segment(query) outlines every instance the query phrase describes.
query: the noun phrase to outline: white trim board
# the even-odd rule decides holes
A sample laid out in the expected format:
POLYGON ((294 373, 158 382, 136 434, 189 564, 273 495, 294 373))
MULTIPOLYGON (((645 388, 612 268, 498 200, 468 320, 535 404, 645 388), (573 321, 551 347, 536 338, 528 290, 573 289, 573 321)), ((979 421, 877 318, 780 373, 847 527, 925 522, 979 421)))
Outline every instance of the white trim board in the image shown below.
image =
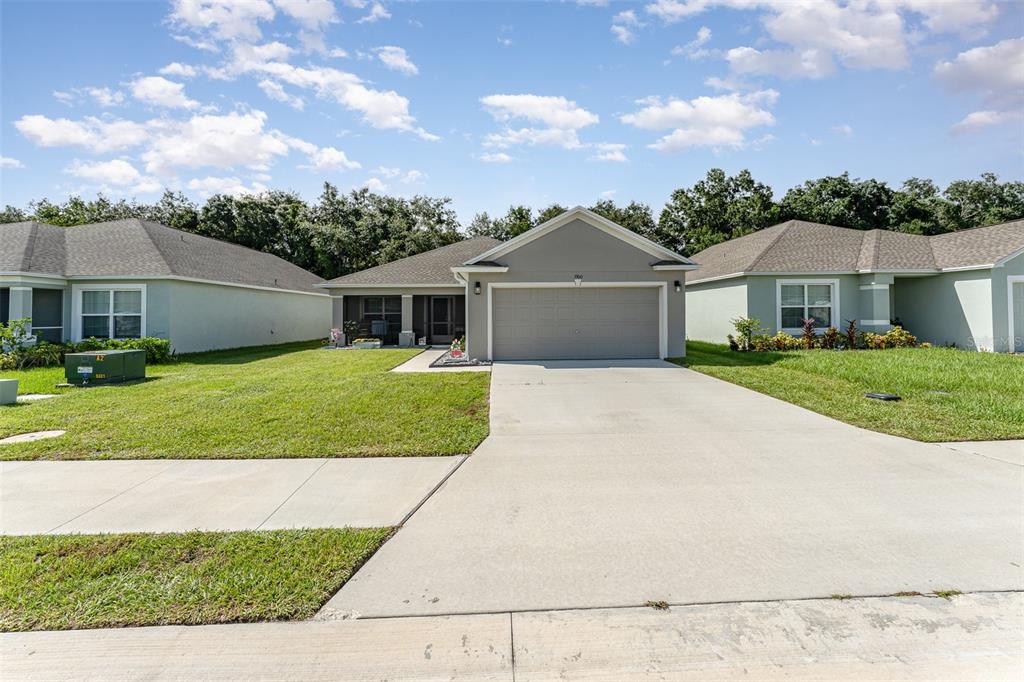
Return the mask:
MULTIPOLYGON (((72 284, 71 341, 82 341, 82 315, 81 310, 82 292, 94 290, 105 291, 141 291, 141 306, 140 337, 145 337, 147 333, 147 285, 143 283, 121 284, 114 282, 97 282, 86 284, 72 284)), ((112 326, 108 333, 113 334, 112 326)), ((113 307, 109 315, 113 316, 113 307)))
POLYGON ((550 220, 527 231, 467 261, 465 265, 472 265, 479 262, 492 260, 517 249, 577 219, 581 220, 617 238, 654 257, 664 260, 677 260, 686 265, 691 265, 692 269, 699 266, 689 259, 649 240, 581 206, 576 206, 550 220))
POLYGON ((486 303, 488 340, 487 347, 487 359, 493 362, 493 290, 497 288, 519 288, 523 289, 548 288, 659 288, 659 359, 665 359, 668 355, 668 282, 644 281, 614 282, 581 282, 579 286, 572 282, 566 282, 510 282, 490 283, 487 287, 487 299, 486 303))

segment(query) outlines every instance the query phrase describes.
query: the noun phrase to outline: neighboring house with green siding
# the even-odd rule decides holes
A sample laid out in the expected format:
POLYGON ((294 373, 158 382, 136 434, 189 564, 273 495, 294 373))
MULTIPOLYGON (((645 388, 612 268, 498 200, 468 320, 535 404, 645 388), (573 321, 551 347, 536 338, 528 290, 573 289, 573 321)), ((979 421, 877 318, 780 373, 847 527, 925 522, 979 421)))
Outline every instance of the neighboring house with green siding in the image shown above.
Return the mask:
POLYGON ((686 325, 688 338, 722 343, 733 330, 731 319, 756 316, 771 335, 781 330, 798 336, 803 318, 814 317, 819 331, 832 324, 841 329, 853 318, 862 330, 884 332, 897 322, 923 341, 969 349, 1024 352, 1024 220, 931 236, 912 235, 880 230, 863 231, 793 220, 709 248, 691 256, 702 267, 686 274, 686 325))
POLYGON ((187 352, 308 340, 325 336, 331 324, 330 297, 316 287, 323 279, 274 255, 144 221, 133 219, 64 228, 30 221, 0 225, 0 322, 31 317, 31 332, 39 339, 55 342, 96 338, 132 338, 148 336, 170 339, 175 352, 187 352))

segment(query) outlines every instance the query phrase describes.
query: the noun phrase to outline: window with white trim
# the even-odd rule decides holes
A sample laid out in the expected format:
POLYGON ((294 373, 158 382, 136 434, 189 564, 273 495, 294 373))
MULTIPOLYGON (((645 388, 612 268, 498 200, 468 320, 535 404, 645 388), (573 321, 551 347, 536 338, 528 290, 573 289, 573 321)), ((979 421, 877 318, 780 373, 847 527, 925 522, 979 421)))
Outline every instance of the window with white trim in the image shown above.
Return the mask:
POLYGON ((801 330, 805 318, 814 318, 814 328, 823 329, 833 325, 835 293, 833 283, 782 283, 779 287, 779 300, 780 328, 787 331, 801 330))
POLYGON ((144 329, 142 289, 89 289, 81 291, 81 338, 93 337, 117 339, 132 338, 141 338, 144 329))

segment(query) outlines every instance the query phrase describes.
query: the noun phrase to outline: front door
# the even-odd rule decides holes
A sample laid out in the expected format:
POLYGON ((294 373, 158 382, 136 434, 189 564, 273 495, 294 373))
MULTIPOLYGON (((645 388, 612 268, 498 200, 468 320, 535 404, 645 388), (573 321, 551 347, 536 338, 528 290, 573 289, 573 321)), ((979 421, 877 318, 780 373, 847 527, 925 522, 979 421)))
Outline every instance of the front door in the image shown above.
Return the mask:
POLYGON ((431 296, 430 301, 430 335, 431 343, 451 343, 453 339, 453 317, 454 299, 450 296, 431 296))

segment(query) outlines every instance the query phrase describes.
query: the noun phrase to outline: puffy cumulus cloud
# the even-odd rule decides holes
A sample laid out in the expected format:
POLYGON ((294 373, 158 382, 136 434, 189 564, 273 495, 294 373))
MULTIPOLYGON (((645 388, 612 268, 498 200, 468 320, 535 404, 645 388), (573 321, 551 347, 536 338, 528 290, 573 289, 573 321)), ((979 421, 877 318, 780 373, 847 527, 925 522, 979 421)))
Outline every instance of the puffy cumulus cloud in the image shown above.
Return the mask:
POLYGON ((381 2, 373 2, 368 13, 358 20, 356 23, 360 24, 367 23, 375 23, 378 21, 386 20, 392 18, 390 13, 381 2))
POLYGON ((598 122, 600 117, 564 97, 527 94, 510 95, 496 94, 483 97, 480 101, 496 121, 506 124, 518 119, 524 119, 529 122, 541 124, 547 127, 527 127, 517 128, 507 127, 500 132, 486 135, 483 146, 493 148, 507 148, 518 145, 541 145, 560 146, 569 150, 582 147, 578 137, 578 130, 598 122))
POLYGON ((196 76, 198 72, 195 67, 177 62, 172 62, 159 69, 159 73, 166 76, 189 78, 196 76))
POLYGON ((310 51, 318 51, 322 52, 326 50, 323 32, 327 25, 338 21, 336 10, 332 0, 274 0, 275 6, 298 23, 301 27, 299 39, 303 46, 310 51))
POLYGON ((227 168, 239 166, 257 169, 267 168, 277 157, 288 155, 292 139, 277 131, 266 129, 266 113, 256 110, 245 113, 234 112, 224 115, 196 115, 185 121, 153 121, 152 134, 141 157, 148 172, 160 175, 167 175, 180 168, 197 168, 204 167, 227 168))
POLYGON ((616 194, 617 194, 617 190, 613 189, 608 190, 603 190, 599 195, 600 200, 613 200, 616 194))
POLYGON ((403 48, 395 46, 382 46, 374 49, 374 52, 379 60, 389 69, 403 73, 407 75, 414 75, 418 74, 418 68, 409 58, 407 52, 403 48))
POLYGON ((292 95, 286 92, 280 84, 273 80, 266 79, 259 81, 258 85, 263 92, 269 97, 274 100, 285 103, 297 110, 303 110, 305 103, 301 97, 292 95))
POLYGON ((378 193, 382 193, 388 189, 388 185, 380 179, 376 177, 371 177, 361 186, 363 187, 371 192, 378 193))
POLYGON ((727 147, 740 148, 748 143, 746 133, 753 128, 773 125, 775 121, 773 114, 768 110, 778 100, 778 93, 773 90, 761 90, 749 93, 733 93, 711 97, 703 96, 691 100, 648 98, 637 102, 641 107, 637 112, 624 115, 620 118, 621 122, 646 130, 672 130, 649 147, 660 151, 673 152, 692 147, 727 147))
POLYGON ((310 164, 302 167, 318 171, 355 170, 361 168, 361 164, 355 161, 348 159, 347 155, 342 151, 332 147, 324 147, 314 150, 310 155, 310 164))
POLYGON ((628 45, 634 42, 636 38, 635 29, 643 25, 638 19, 634 10, 630 9, 619 12, 613 18, 610 29, 613 35, 618 42, 628 45))
POLYGON ((672 56, 680 56, 692 60, 698 60, 709 56, 713 53, 704 46, 709 42, 712 36, 712 32, 710 28, 702 26, 698 31, 694 39, 683 45, 674 47, 671 51, 672 56))
POLYGON ((82 88, 76 88, 66 91, 55 91, 51 94, 62 104, 72 105, 86 99, 90 99, 101 107, 108 108, 123 105, 126 99, 123 92, 106 87, 86 87, 82 88))
POLYGON ((174 26, 198 32, 216 39, 231 40, 258 41, 262 35, 259 23, 272 20, 275 15, 274 5, 268 0, 174 0, 168 21, 174 26))
POLYGON ((977 47, 961 52, 955 59, 939 62, 934 69, 935 77, 951 92, 976 92, 988 108, 973 112, 951 127, 951 132, 958 134, 967 133, 1002 124, 1018 123, 1024 115, 1024 38, 1002 40, 994 45, 977 47))
POLYGON ((217 194, 225 194, 233 196, 238 196, 252 194, 258 194, 267 190, 266 186, 259 182, 254 181, 247 187, 242 180, 237 177, 226 177, 209 176, 202 178, 191 179, 187 184, 188 188, 199 193, 202 197, 208 197, 217 194))
POLYGON ((785 78, 805 77, 810 78, 821 78, 834 73, 834 64, 830 54, 816 49, 808 49, 800 52, 789 50, 759 50, 749 47, 739 47, 728 50, 726 58, 735 73, 746 75, 773 75, 785 78))
POLYGON ((93 162, 83 162, 76 159, 65 169, 66 173, 99 186, 102 191, 115 192, 152 193, 161 189, 161 184, 156 178, 145 176, 128 161, 121 159, 93 162))
POLYGON ((955 135, 976 132, 986 128, 1013 123, 1019 126, 1024 120, 1024 110, 1003 111, 983 110, 970 113, 957 123, 950 127, 950 131, 955 135))
POLYGON ((483 97, 480 101, 488 112, 499 122, 507 122, 513 119, 521 118, 541 123, 553 128, 568 129, 577 129, 599 122, 598 116, 578 106, 575 102, 559 96, 544 96, 529 94, 508 95, 504 94, 496 94, 483 97))
POLYGON ((147 104, 169 108, 197 109, 200 103, 186 96, 183 84, 174 82, 160 76, 141 77, 132 82, 130 86, 132 95, 136 100, 147 104))
POLYGON ((21 161, 12 157, 0 156, 0 168, 10 168, 8 169, 25 168, 21 161))
POLYGON ((479 156, 479 160, 489 163, 509 163, 514 159, 509 154, 502 152, 497 152, 495 153, 484 153, 479 156))
POLYGON ((967 35, 978 33, 997 18, 999 11, 997 4, 989 0, 964 0, 960 2, 935 2, 931 0, 888 0, 884 2, 840 2, 836 0, 658 0, 645 6, 645 12, 671 24, 716 7, 761 11, 761 20, 768 37, 782 46, 771 48, 740 46, 729 52, 729 61, 736 71, 753 74, 817 78, 832 72, 834 62, 851 69, 901 69, 908 67, 910 47, 921 39, 926 29, 938 33, 956 32, 967 35))
POLYGON ((36 145, 44 147, 78 146, 96 153, 102 153, 120 150, 140 145, 149 138, 148 124, 124 120, 104 120, 94 117, 87 117, 78 121, 61 118, 54 119, 41 115, 24 115, 14 123, 16 129, 24 136, 36 145))
POLYGON ((597 161, 626 162, 628 159, 625 154, 625 150, 629 147, 625 144, 615 143, 598 143, 593 146, 595 152, 590 158, 597 161))

